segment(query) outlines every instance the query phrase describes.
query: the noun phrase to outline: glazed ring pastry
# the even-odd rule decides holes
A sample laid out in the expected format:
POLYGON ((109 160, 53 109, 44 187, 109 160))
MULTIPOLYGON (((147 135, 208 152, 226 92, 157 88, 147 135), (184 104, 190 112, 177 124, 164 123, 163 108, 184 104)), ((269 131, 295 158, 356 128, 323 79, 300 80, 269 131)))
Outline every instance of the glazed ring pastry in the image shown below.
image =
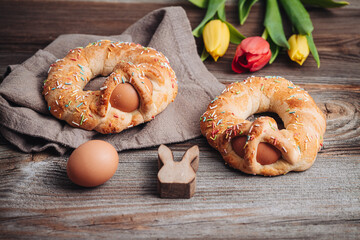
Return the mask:
POLYGON ((138 44, 122 42, 112 42, 107 39, 90 44, 84 48, 79 47, 72 50, 62 59, 57 60, 50 68, 44 84, 43 94, 52 115, 59 119, 64 120, 73 127, 78 127, 88 130, 95 130, 103 134, 120 132, 127 128, 149 121, 166 108, 170 102, 174 101, 178 90, 176 76, 167 59, 163 54, 150 47, 144 47, 138 44), (85 85, 92 79, 99 75, 108 76, 100 89, 96 91, 83 91, 85 85))
POLYGON ((222 94, 214 99, 209 105, 206 112, 200 117, 201 132, 207 139, 211 146, 218 150, 226 162, 232 167, 249 174, 271 176, 285 174, 290 171, 303 171, 311 167, 323 143, 323 137, 326 127, 326 121, 324 115, 307 92, 286 79, 279 77, 251 77, 240 83, 236 82, 226 87, 222 94), (282 120, 286 129, 279 130, 276 121, 270 117, 259 117, 253 122, 246 120, 250 115, 264 112, 275 112, 282 120))

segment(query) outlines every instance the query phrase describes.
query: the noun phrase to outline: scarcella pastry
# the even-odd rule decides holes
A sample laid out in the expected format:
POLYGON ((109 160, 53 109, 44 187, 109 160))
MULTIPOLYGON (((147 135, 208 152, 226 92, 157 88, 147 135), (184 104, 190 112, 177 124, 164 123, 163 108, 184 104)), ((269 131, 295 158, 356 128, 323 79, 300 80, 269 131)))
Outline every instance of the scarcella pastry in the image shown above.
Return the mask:
POLYGON ((232 167, 246 173, 270 176, 285 174, 290 171, 304 171, 312 166, 323 143, 323 137, 326 127, 325 117, 312 98, 304 89, 281 77, 251 77, 241 82, 237 82, 227 86, 223 93, 212 101, 200 119, 201 132, 207 139, 210 145, 219 151, 226 162, 232 167), (277 114, 283 121, 285 129, 279 130, 276 121, 270 117, 259 117, 253 122, 246 120, 251 115, 264 112, 272 112, 277 114))
POLYGON ((138 44, 123 42, 114 42, 107 40, 101 40, 90 44, 84 48, 80 47, 70 50, 67 55, 50 66, 47 78, 44 83, 43 94, 47 102, 49 111, 57 118, 65 121, 72 126, 90 130, 95 130, 103 134, 120 132, 125 129, 151 120, 168 106, 176 97, 178 90, 176 76, 167 59, 163 54, 150 47, 144 47, 138 44), (98 91, 83 91, 85 85, 96 76, 108 76, 98 91))

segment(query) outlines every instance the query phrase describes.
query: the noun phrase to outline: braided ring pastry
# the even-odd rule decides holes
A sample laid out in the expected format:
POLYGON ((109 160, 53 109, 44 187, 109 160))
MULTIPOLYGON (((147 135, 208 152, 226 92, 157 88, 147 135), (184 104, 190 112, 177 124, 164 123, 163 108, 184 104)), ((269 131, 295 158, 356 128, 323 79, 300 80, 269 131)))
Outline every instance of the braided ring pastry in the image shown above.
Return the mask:
POLYGON ((100 40, 83 48, 79 47, 72 50, 62 59, 58 60, 50 66, 48 77, 44 85, 43 94, 52 115, 59 119, 64 120, 73 127, 78 127, 88 130, 95 130, 101 133, 117 133, 127 128, 149 121, 166 108, 176 97, 178 88, 175 74, 170 66, 167 58, 161 53, 152 48, 133 43, 117 42, 112 42, 108 40, 100 40), (108 76, 99 91, 83 91, 84 87, 90 80, 99 75, 108 76))
POLYGON ((214 99, 209 105, 206 112, 200 117, 201 132, 207 139, 211 146, 218 150, 226 162, 232 167, 249 174, 271 176, 285 174, 290 171, 303 171, 311 167, 322 145, 326 126, 326 121, 324 115, 307 92, 286 79, 278 77, 251 77, 240 83, 236 82, 226 87, 222 94, 214 99), (259 117, 253 122, 246 120, 250 115, 262 112, 272 112, 277 113, 284 123, 285 129, 279 130, 276 121, 270 117, 259 117))

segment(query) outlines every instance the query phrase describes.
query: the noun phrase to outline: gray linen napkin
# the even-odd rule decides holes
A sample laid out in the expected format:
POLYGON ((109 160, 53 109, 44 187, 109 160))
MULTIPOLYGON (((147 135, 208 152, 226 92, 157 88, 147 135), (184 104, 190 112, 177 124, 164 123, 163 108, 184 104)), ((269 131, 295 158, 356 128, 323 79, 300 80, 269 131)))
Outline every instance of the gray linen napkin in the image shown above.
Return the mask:
MULTIPOLYGON (((133 149, 184 141, 200 136, 199 123, 199 118, 206 109, 210 99, 219 94, 224 87, 205 67, 198 56, 194 39, 191 33, 191 28, 185 12, 181 7, 169 7, 153 11, 128 28, 122 35, 112 36, 101 36, 72 34, 60 36, 43 50, 40 50, 22 64, 9 67, 9 73, 0 86, 0 131, 3 137, 25 152, 39 152, 51 147, 60 154, 64 154, 68 149, 77 147, 81 144, 92 139, 101 139, 109 142, 119 151, 127 149, 133 149), (49 112, 45 101, 41 93, 43 82, 46 78, 49 67, 56 59, 63 58, 70 49, 80 46, 85 46, 90 43, 101 39, 108 39, 118 41, 130 41, 155 48, 165 54, 168 58, 172 67, 176 73, 179 83, 179 93, 175 100, 161 113, 153 120, 117 134, 103 135, 96 132, 71 127, 65 122, 54 118, 49 112)), ((89 89, 98 89, 104 78, 97 78, 89 83, 85 88, 89 89)))

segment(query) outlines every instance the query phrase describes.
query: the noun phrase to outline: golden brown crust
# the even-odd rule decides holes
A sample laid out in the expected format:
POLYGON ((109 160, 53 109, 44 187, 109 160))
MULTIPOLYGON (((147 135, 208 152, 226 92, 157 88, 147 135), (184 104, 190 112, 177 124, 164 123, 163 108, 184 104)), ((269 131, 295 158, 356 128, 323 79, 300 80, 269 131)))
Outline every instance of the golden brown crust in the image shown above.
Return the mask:
POLYGON ((152 48, 133 43, 119 42, 112 42, 108 40, 100 40, 85 47, 73 49, 62 59, 58 60, 50 66, 48 77, 45 82, 43 92, 50 111, 56 118, 64 120, 73 127, 79 127, 88 130, 95 130, 101 133, 116 133, 133 126, 149 121, 166 108, 167 105, 175 99, 178 90, 176 77, 166 57, 161 53, 152 48), (110 103, 110 95, 117 85, 129 82, 138 92, 140 99, 140 107, 136 110, 129 113, 113 108, 110 103), (84 87, 90 80, 99 75, 108 76, 99 91, 83 91, 84 87), (148 78, 153 86, 152 92, 144 82, 144 78, 148 78))
POLYGON ((321 148, 326 127, 326 121, 324 115, 307 92, 286 79, 279 77, 251 77, 240 83, 236 82, 226 87, 222 94, 214 99, 209 105, 207 110, 200 119, 201 132, 207 139, 211 146, 218 150, 229 165, 246 173, 273 176, 284 174, 290 171, 303 171, 309 168, 315 160, 318 150, 321 148), (272 164, 262 165, 256 161, 257 146, 261 142, 266 142, 274 146, 282 152, 282 158, 272 164), (253 123, 245 120, 254 113, 273 112, 278 114, 283 121, 286 129, 279 130, 275 120, 269 117, 259 117, 253 123), (247 136, 247 142, 244 148, 245 152, 244 158, 239 157, 232 148, 231 139, 237 136, 247 136))

